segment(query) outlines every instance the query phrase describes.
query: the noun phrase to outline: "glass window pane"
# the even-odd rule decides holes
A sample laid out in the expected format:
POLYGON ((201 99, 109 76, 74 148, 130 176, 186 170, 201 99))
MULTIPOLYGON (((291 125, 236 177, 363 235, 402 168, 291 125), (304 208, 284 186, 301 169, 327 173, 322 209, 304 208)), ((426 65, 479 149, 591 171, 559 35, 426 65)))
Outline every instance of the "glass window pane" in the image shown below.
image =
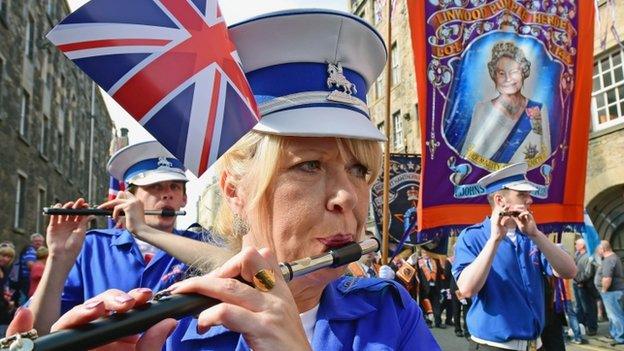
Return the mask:
POLYGON ((618 116, 622 117, 624 114, 624 101, 621 101, 620 104, 620 115, 618 116))
POLYGON ((603 108, 598 110, 598 117, 599 123, 603 123, 608 121, 608 119, 606 113, 606 109, 603 108))
POLYGON ((618 100, 624 100, 624 85, 621 85, 617 88, 618 92, 618 96, 619 96, 618 100))
POLYGON ((608 57, 601 60, 601 64, 602 72, 603 72, 607 71, 610 67, 609 59, 608 57))
POLYGON ((603 77, 604 87, 608 87, 608 86, 612 85, 611 71, 610 73, 610 71, 605 73, 604 72, 603 77))
POLYGON ((613 105, 609 106, 609 120, 610 120, 614 119, 618 117, 617 106, 618 105, 613 105))
POLYGON ((603 93, 596 95, 596 100, 597 108, 601 108, 605 106, 605 94, 603 93))
POLYGON ((598 64, 597 62, 594 62, 593 69, 593 74, 594 76, 598 74, 599 73, 598 64))
POLYGON ((614 69, 614 80, 616 84, 622 81, 624 76, 623 74, 623 70, 622 66, 621 66, 614 69))
POLYGON ((607 91, 607 103, 610 104, 615 103, 616 101, 615 89, 611 89, 607 91))
POLYGON ((617 51, 613 56, 613 66, 616 66, 620 64, 621 62, 621 51, 617 51))
POLYGON ((601 89, 600 80, 598 76, 593 78, 593 88, 592 88, 594 92, 599 90, 601 89))

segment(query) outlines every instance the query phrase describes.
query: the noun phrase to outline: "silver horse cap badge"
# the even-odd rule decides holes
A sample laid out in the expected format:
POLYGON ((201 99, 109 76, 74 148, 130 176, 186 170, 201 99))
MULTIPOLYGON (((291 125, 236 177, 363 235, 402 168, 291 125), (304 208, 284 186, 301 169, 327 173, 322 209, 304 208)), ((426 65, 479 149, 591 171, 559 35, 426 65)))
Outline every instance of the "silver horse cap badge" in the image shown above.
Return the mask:
POLYGON ((335 86, 334 90, 328 95, 327 100, 348 104, 358 104, 359 100, 351 94, 358 92, 354 83, 350 82, 343 73, 343 68, 340 62, 337 63, 328 63, 327 71, 329 75, 327 79, 327 87, 330 89, 335 86))
POLYGON ((173 164, 169 161, 168 161, 166 157, 159 157, 158 160, 158 168, 173 168, 173 164))

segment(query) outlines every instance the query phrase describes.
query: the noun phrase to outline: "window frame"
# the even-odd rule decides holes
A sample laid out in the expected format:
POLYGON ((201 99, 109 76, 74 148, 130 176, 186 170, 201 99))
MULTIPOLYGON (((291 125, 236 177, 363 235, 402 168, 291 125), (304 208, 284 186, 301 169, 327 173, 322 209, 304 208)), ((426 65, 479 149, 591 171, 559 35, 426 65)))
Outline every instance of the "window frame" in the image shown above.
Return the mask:
POLYGON ((8 27, 8 14, 10 11, 10 0, 0 0, 0 23, 1 23, 6 27, 8 27))
POLYGON ((390 54, 392 59, 391 76, 392 83, 391 86, 393 87, 397 86, 400 82, 401 78, 400 65, 400 57, 399 48, 396 40, 391 46, 390 54))
POLYGON ((392 124, 393 130, 392 134, 393 138, 393 149, 398 150, 405 147, 405 137, 404 132, 403 119, 401 115, 401 109, 395 111, 392 115, 392 124))
POLYGON ((592 75, 591 109, 592 131, 599 131, 619 124, 624 123, 624 50, 618 47, 599 56, 594 59, 594 71, 592 75), (611 120, 609 112, 610 108, 615 108, 616 117, 611 120), (616 81, 615 73, 618 69, 621 72, 622 80, 616 81), (605 113, 607 120, 600 122, 600 112, 605 113), (608 60, 608 68, 603 71, 603 61, 608 60), (613 92, 614 102, 609 102, 609 92, 613 92), (614 65, 614 58, 619 55, 619 63, 614 65), (597 79, 601 87, 596 90, 595 84, 597 79), (611 83, 605 86, 605 80, 607 76, 611 83), (598 106, 598 99, 602 99, 604 105, 598 106))
MULTIPOLYGON (((2 105, 3 101, 4 86, 5 74, 6 61, 4 57, 0 54, 0 106, 2 105)), ((4 113, 0 113, 0 119, 4 118, 4 113)), ((0 1, 4 1, 2 0, 0 0, 0 1)))
POLYGON ((380 74, 375 81, 375 98, 378 99, 382 98, 385 94, 384 89, 384 74, 380 74))
POLYGON ((36 36, 36 23, 32 15, 28 13, 26 24, 26 32, 24 38, 24 56, 28 58, 32 63, 34 60, 34 56, 36 36))
POLYGON ((42 120, 40 132, 40 138, 38 148, 39 153, 43 156, 47 156, 47 151, 49 142, 50 126, 50 117, 43 113, 42 114, 42 120))
POLYGON ((28 179, 28 177, 26 173, 18 169, 17 174, 17 181, 15 189, 15 206, 13 222, 13 229, 24 229, 25 220, 24 215, 26 211, 26 193, 27 187, 26 183, 28 179))
POLYGON ((36 229, 38 233, 43 233, 45 230, 45 218, 42 212, 43 208, 47 203, 47 189, 43 186, 39 185, 37 195, 37 207, 35 208, 36 222, 36 229), (41 197, 43 193, 43 198, 41 197))
POLYGON ((26 89, 22 89, 22 94, 20 102, 20 110, 19 133, 20 136, 27 140, 28 135, 28 131, 29 117, 31 109, 31 99, 30 95, 26 89))

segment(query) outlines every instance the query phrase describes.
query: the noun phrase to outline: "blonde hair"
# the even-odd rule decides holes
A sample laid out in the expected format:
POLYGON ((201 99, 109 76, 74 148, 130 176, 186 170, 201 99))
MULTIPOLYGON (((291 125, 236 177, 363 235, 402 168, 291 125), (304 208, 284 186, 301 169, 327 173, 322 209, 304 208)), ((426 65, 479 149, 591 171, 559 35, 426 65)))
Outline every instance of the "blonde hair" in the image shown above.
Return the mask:
POLYGON ((0 246, 0 256, 9 256, 12 258, 11 259, 8 265, 11 265, 13 262, 15 258, 16 253, 14 248, 11 246, 7 245, 4 245, 0 246))
MULTIPOLYGON (((283 155, 284 146, 289 143, 289 137, 260 133, 252 131, 236 143, 218 162, 216 172, 222 176, 227 173, 229 183, 236 188, 244 188, 247 200, 244 209, 246 218, 259 218, 258 223, 250 223, 252 227, 260 232, 270 231, 270 224, 268 220, 271 215, 269 206, 273 192, 271 188, 277 170, 283 155)), ((342 156, 349 152, 363 165, 370 170, 366 180, 370 187, 379 175, 382 156, 381 148, 378 142, 375 141, 335 138, 342 156)), ((242 238, 235 233, 233 227, 234 214, 226 202, 222 201, 219 207, 213 228, 216 235, 220 235, 229 245, 230 250, 234 253, 241 250, 242 238)))
POLYGON ((49 252, 47 247, 43 246, 42 246, 37 249, 36 254, 37 259, 43 259, 48 257, 49 252))

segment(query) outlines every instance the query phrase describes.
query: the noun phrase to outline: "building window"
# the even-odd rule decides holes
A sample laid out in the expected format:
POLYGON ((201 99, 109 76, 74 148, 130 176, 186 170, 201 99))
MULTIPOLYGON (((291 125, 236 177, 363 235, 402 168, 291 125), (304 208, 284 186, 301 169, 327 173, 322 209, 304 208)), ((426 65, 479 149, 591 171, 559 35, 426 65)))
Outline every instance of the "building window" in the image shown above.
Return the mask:
POLYGON ((392 84, 391 86, 393 86, 397 85, 400 81, 400 60, 397 43, 395 42, 394 42, 391 47, 392 70, 391 74, 392 84))
POLYGON ((27 136, 29 119, 30 107, 30 97, 28 93, 24 90, 22 90, 20 117, 19 132, 22 137, 26 138, 27 136))
POLYGON ((393 127, 394 131, 393 138, 393 143, 394 149, 398 149, 403 147, 404 140, 403 131, 403 124, 400 109, 392 114, 393 127))
POLYGON ((41 155, 46 155, 47 148, 48 142, 49 127, 50 123, 50 119, 46 114, 42 114, 42 119, 40 137, 39 147, 38 148, 41 155))
POLYGON ((46 12, 49 16, 50 18, 54 18, 55 10, 55 0, 48 0, 47 3, 46 8, 46 12))
MULTIPOLYGON (((67 138, 69 149, 69 155, 75 156, 76 144, 76 124, 74 120, 73 121, 73 116, 72 111, 69 111, 67 118, 68 138, 67 138)), ((68 165, 68 174, 75 174, 74 171, 74 157, 68 157, 69 164, 68 165)))
POLYGON ((374 25, 378 25, 381 21, 383 18, 384 12, 384 6, 385 2, 374 0, 374 25))
MULTIPOLYGON (((0 58, 0 105, 1 105, 3 100, 2 95, 3 95, 4 79, 5 62, 3 58, 1 56, 0 58)), ((0 114, 0 118, 2 118, 2 114, 0 114)), ((1 0, 0 0, 1 3, 3 1, 1 0)))
POLYGON ((25 49, 24 54, 28 59, 32 61, 34 57, 35 36, 35 32, 36 28, 35 26, 34 19, 29 14, 28 19, 26 24, 25 41, 25 49))
POLYGON ((20 172, 17 179, 15 204, 14 221, 14 228, 23 228, 24 222, 26 185, 26 175, 20 172))
POLYGON ((365 14, 366 16, 365 9, 366 8, 362 8, 360 11, 356 12, 356 16, 357 16, 365 20, 366 20, 365 14))
POLYGON ((48 76, 45 83, 48 90, 49 96, 51 101, 55 101, 55 91, 54 89, 55 87, 53 83, 54 81, 53 75, 52 56, 50 56, 50 61, 48 67, 48 76))
POLYGON ((624 55, 624 50, 620 50, 612 52, 595 60, 593 70, 592 109, 592 117, 594 130, 598 130, 620 123, 624 122, 624 69, 622 59, 624 55))
POLYGON ((8 16, 8 5, 9 7, 8 1, 10 0, 0 0, 0 20, 4 21, 6 25, 6 22, 8 16))
POLYGON ((63 150, 64 136, 63 137, 65 126, 65 121, 64 116, 65 118, 65 113, 63 109, 59 108, 58 112, 57 121, 57 126, 56 130, 57 130, 55 137, 56 153, 55 162, 58 168, 58 169, 62 169, 63 161, 63 154, 64 154, 63 150))
POLYGON ((378 76, 375 82, 375 95, 377 99, 381 98, 384 94, 383 84, 383 80, 384 74, 382 74, 378 76))
POLYGON ((37 204, 37 208, 35 209, 35 213, 37 220, 36 224, 37 232, 43 233, 45 228, 45 218, 42 212, 43 208, 47 206, 46 197, 46 189, 39 186, 38 193, 37 204))
POLYGON ((60 169, 62 168, 63 156, 63 134, 61 131, 57 131, 56 140, 56 155, 55 162, 58 168, 60 169))

